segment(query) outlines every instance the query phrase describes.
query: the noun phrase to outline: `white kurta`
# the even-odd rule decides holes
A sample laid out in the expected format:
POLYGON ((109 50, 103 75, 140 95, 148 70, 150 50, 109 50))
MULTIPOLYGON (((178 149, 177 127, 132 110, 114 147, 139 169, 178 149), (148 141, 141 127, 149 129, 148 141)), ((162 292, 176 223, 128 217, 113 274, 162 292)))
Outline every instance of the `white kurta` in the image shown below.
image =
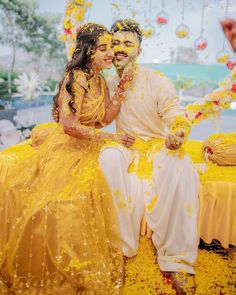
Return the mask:
MULTIPOLYGON (((106 146, 100 154, 99 162, 110 186, 117 209, 123 243, 124 256, 131 257, 136 254, 138 247, 141 219, 146 214, 147 223, 153 231, 152 239, 158 254, 158 262, 162 271, 185 271, 189 273, 194 273, 193 267, 196 260, 198 243, 197 232, 199 178, 192 165, 190 158, 186 155, 180 158, 164 148, 164 138, 177 115, 184 116, 184 110, 180 104, 171 81, 153 70, 139 67, 135 78, 130 88, 126 93, 120 112, 116 120, 117 131, 133 134, 138 139, 136 145, 129 149, 117 144, 106 146), (145 177, 151 172, 150 177, 145 177), (136 170, 131 168, 135 166, 136 170)), ((111 96, 119 80, 118 75, 107 80, 111 96)))

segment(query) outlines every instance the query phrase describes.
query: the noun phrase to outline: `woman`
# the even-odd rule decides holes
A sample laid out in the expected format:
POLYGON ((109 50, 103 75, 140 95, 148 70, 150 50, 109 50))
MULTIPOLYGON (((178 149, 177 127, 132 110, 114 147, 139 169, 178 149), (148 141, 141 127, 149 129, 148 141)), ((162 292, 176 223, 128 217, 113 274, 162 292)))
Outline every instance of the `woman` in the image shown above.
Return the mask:
POLYGON ((105 82, 100 73, 102 69, 112 67, 113 52, 111 48, 113 39, 105 27, 95 24, 88 24, 83 27, 77 35, 77 44, 71 61, 67 64, 65 76, 61 83, 58 95, 54 98, 53 115, 55 119, 59 124, 46 138, 35 154, 19 163, 11 172, 0 191, 0 272, 2 280, 0 284, 0 293, 7 292, 15 294, 61 294, 65 291, 69 294, 117 294, 122 283, 123 260, 118 226, 115 211, 109 189, 97 161, 100 149, 108 139, 130 146, 134 140, 130 135, 117 135, 104 132, 97 129, 111 122, 118 112, 123 98, 123 93, 133 76, 129 71, 124 74, 114 96, 109 100, 105 82))

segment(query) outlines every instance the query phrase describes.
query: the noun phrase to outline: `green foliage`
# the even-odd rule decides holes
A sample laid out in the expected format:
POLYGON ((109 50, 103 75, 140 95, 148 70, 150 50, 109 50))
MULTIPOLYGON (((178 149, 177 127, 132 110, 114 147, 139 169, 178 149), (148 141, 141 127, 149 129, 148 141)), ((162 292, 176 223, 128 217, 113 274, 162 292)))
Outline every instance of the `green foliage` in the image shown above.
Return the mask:
POLYGON ((18 48, 22 48, 28 52, 34 53, 39 56, 42 55, 48 56, 52 58, 57 58, 62 56, 65 52, 64 46, 57 38, 58 31, 58 26, 61 16, 57 14, 51 14, 41 15, 37 13, 38 1, 26 0, 0 0, 0 20, 3 29, 0 35, 0 42, 9 46, 13 46, 18 48))
MULTIPOLYGON (((1 72, 0 73, 0 99, 10 99, 11 97, 10 93, 9 95, 9 90, 8 77, 9 73, 7 71, 3 71, 1 72)), ((17 88, 15 84, 14 85, 14 81, 18 76, 18 74, 17 73, 13 73, 12 72, 11 77, 13 83, 11 85, 11 92, 13 93, 17 92, 17 88)))
POLYGON ((10 94, 8 92, 8 82, 4 80, 0 80, 0 100, 3 99, 8 99, 10 98, 10 94))
MULTIPOLYGON (((0 43, 10 47, 12 54, 10 66, 10 73, 14 72, 16 57, 16 50, 20 48, 27 52, 32 53, 31 55, 35 61, 47 60, 53 66, 55 63, 63 67, 66 61, 66 53, 64 44, 58 40, 57 36, 61 15, 59 14, 47 14, 41 15, 37 12, 38 4, 38 0, 0 0, 0 43)), ((12 83, 11 76, 8 76, 8 93, 13 92, 15 87, 12 83)), ((5 93, 5 89, 6 83, 3 83, 2 87, 3 87, 2 93, 5 93)))
POLYGON ((52 79, 48 79, 45 85, 46 86, 48 86, 52 92, 53 91, 54 91, 56 87, 56 86, 58 83, 59 82, 52 79))
POLYGON ((183 89, 185 90, 190 88, 193 87, 193 80, 184 76, 179 76, 175 82, 175 87, 178 89, 183 89))

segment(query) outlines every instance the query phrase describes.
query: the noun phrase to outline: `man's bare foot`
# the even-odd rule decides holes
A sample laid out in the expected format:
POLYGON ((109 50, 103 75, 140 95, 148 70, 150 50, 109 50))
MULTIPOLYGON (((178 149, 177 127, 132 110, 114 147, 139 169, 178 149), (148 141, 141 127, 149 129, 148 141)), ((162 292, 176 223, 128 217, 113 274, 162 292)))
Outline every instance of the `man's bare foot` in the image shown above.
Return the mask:
POLYGON ((177 295, 194 295, 195 293, 196 288, 194 280, 194 275, 186 273, 178 272, 162 272, 163 276, 169 281, 171 281, 172 286, 175 290, 177 293, 177 295))

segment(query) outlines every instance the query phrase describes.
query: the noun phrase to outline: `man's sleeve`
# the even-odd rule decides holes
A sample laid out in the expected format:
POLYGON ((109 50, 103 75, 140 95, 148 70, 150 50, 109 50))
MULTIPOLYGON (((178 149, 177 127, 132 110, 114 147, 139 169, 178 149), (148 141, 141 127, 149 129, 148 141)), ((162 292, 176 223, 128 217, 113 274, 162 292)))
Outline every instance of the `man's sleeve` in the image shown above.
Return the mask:
POLYGON ((190 126, 188 121, 186 117, 184 107, 180 104, 180 100, 176 93, 176 91, 173 82, 169 79, 164 76, 158 78, 159 82, 157 88, 157 109, 158 113, 171 132, 175 132, 184 128, 186 136, 190 130, 190 126))

